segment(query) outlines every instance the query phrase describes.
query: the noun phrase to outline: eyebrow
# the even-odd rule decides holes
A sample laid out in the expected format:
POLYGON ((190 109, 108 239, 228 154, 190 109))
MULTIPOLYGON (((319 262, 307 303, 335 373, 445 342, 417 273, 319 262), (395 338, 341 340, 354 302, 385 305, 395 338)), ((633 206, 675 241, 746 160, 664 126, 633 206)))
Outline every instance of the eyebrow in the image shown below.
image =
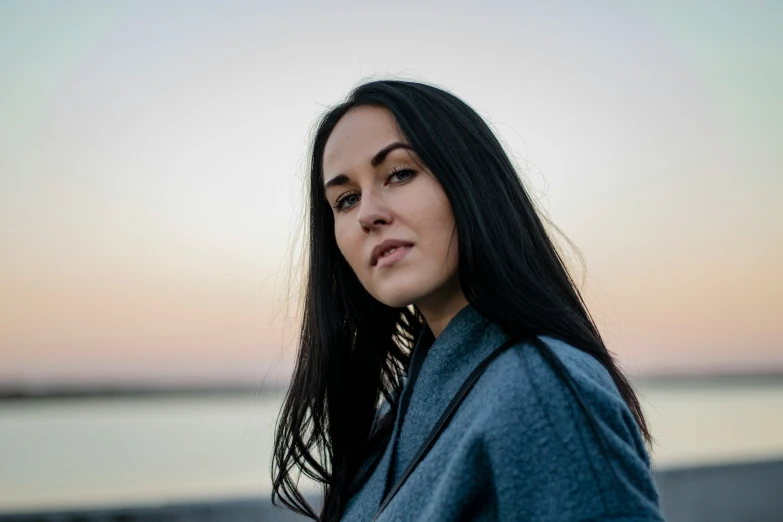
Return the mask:
MULTIPOLYGON (((395 142, 388 145, 376 153, 373 157, 370 162, 373 167, 376 167, 384 161, 391 151, 401 148, 409 150, 414 150, 411 146, 402 142, 395 142)), ((325 190, 333 186, 339 186, 347 184, 349 180, 348 176, 344 174, 339 174, 325 183, 324 190, 325 190)))

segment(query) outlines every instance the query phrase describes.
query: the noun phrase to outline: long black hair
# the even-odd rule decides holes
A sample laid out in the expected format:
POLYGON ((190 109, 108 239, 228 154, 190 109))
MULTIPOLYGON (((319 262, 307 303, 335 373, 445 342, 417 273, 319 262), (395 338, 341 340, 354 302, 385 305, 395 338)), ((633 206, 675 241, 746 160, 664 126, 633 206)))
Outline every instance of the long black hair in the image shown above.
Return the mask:
MULTIPOLYGON (((506 152, 486 122, 461 99, 437 87, 409 81, 389 80, 364 83, 352 91, 344 102, 327 111, 315 129, 310 160, 306 285, 298 355, 292 379, 278 420, 272 468, 273 482, 272 500, 316 520, 334 522, 341 517, 351 493, 349 486, 383 427, 374 424, 379 399, 383 398, 395 408, 414 341, 426 325, 416 307, 390 308, 370 296, 338 249, 334 232, 333 212, 323 192, 322 165, 325 144, 338 121, 351 109, 360 106, 383 107, 392 113, 401 133, 441 185, 452 206, 458 239, 458 275, 464 296, 480 314, 501 327, 508 335, 523 339, 548 334, 592 355, 607 369, 649 445, 652 439, 634 391, 608 352, 576 286, 506 152), (323 485, 325 497, 318 516, 297 488, 299 473, 323 485)), ((567 383, 568 377, 542 343, 535 343, 567 383)))

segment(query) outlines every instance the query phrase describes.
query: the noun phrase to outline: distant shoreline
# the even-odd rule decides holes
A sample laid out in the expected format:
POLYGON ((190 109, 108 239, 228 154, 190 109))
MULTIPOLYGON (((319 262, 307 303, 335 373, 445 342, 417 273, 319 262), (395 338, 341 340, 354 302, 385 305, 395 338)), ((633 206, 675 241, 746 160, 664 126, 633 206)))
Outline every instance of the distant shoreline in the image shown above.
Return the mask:
POLYGON ((186 396, 227 396, 255 394, 259 396, 283 394, 288 389, 284 386, 258 386, 242 385, 240 386, 193 386, 177 387, 133 386, 111 387, 78 387, 74 386, 60 387, 51 387, 44 389, 33 389, 5 388, 0 386, 0 401, 51 399, 68 399, 77 398, 81 399, 100 398, 141 398, 148 397, 152 398, 186 396))
MULTIPOLYGON (((0 401, 49 399, 128 398, 188 396, 198 396, 241 395, 256 394, 260 396, 283 394, 287 389, 287 383, 254 386, 249 384, 226 385, 155 386, 146 384, 134 385, 130 384, 97 386, 55 385, 44 387, 22 386, 12 384, 0 385, 0 401)), ((633 385, 649 388, 653 387, 680 388, 741 387, 752 387, 783 386, 783 369, 768 372, 746 373, 733 372, 701 374, 649 374, 630 379, 633 385)))
POLYGON ((648 387, 716 387, 736 386, 740 387, 757 386, 783 386, 783 370, 777 369, 763 372, 725 372, 703 373, 684 373, 650 374, 642 375, 637 378, 630 378, 632 384, 648 387))

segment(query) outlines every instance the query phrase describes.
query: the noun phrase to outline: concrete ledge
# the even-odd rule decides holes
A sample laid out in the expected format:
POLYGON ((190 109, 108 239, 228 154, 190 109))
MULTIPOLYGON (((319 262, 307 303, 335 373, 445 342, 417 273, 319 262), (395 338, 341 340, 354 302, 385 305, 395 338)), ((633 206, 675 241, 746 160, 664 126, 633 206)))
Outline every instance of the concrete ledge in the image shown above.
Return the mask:
MULTIPOLYGON (((661 505, 668 522, 783 522, 783 459, 770 461, 664 470, 654 472, 661 496, 661 505)), ((196 503, 110 509, 0 515, 0 522, 252 522, 302 522, 308 519, 274 507, 268 499, 245 500, 196 503)), ((315 503, 317 499, 311 498, 310 502, 315 503)))
POLYGON ((224 501, 124 508, 24 514, 12 515, 0 515, 0 521, 5 522, 176 522, 298 522, 311 520, 305 517, 298 516, 287 510, 280 509, 272 505, 270 500, 248 500, 224 501))
POLYGON ((710 466, 665 470, 654 473, 661 497, 662 508, 669 522, 783 522, 783 459, 718 466, 710 466))

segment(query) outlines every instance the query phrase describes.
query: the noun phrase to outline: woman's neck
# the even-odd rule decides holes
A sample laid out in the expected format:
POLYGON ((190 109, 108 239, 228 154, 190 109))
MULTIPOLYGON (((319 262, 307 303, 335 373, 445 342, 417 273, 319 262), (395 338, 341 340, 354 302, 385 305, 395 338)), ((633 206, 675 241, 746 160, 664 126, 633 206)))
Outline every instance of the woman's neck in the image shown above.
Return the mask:
POLYGON ((443 285, 451 288, 441 288, 437 294, 430 295, 428 298, 415 305, 424 317, 435 338, 437 338, 459 311, 469 304, 457 281, 455 285, 443 285))

